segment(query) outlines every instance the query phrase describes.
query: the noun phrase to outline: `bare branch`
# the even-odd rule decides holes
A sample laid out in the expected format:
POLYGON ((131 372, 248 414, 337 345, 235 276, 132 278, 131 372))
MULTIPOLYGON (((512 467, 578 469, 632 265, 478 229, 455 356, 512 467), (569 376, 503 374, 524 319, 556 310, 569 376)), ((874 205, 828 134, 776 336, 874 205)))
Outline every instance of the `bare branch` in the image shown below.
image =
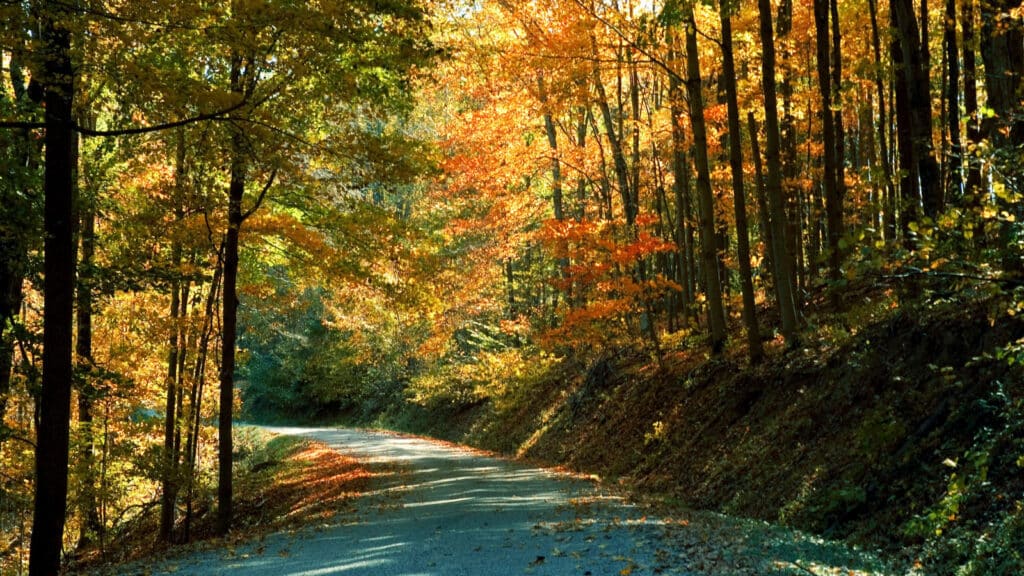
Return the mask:
POLYGON ((277 171, 276 167, 271 173, 264 187, 261 191, 251 209, 244 213, 241 219, 243 222, 249 218, 255 211, 259 209, 276 177, 277 171))

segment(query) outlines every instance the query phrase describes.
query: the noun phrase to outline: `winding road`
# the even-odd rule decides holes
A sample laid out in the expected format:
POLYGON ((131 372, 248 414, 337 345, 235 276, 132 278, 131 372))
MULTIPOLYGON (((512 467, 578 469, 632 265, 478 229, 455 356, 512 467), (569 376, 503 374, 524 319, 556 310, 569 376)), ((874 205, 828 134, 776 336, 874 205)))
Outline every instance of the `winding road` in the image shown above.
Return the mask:
POLYGON ((379 477, 369 496, 360 499, 355 516, 339 516, 334 524, 268 536, 258 543, 199 553, 126 569, 126 573, 159 574, 301 576, 464 576, 517 575, 634 576, 642 574, 846 574, 885 574, 876 561, 867 555, 760 523, 741 521, 710 514, 688 513, 685 518, 655 518, 588 481, 428 440, 389 433, 350 429, 270 428, 272 432, 310 437, 363 460, 400 471, 379 477))

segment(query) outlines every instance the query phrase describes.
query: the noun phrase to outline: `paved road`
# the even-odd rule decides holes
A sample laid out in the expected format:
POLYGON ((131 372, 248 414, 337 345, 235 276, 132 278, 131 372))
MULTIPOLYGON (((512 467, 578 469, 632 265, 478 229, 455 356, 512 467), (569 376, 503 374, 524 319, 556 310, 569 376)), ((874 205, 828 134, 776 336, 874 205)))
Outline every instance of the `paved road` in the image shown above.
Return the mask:
POLYGON ((126 567, 126 572, 214 575, 317 576, 460 576, 519 575, 634 576, 642 574, 873 574, 870 560, 837 546, 819 543, 789 532, 712 515, 689 515, 687 520, 655 519, 586 481, 421 439, 380 432, 345 429, 273 428, 274 432, 299 435, 318 440, 347 453, 403 472, 381 477, 370 495, 358 503, 355 517, 339 517, 336 524, 269 536, 261 542, 226 550, 200 553, 154 565, 126 567))

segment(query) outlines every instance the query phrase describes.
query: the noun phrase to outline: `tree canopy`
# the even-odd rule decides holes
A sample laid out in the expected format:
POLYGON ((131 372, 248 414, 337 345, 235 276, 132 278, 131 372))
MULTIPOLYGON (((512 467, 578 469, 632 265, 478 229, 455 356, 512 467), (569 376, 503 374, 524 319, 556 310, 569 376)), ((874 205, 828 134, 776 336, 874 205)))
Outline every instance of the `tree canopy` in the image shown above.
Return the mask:
POLYGON ((188 541, 195 520, 216 492, 219 532, 231 529, 233 425, 235 419, 369 418, 404 405, 450 407, 513 398, 516 383, 560 359, 591 361, 616 350, 637 350, 659 370, 678 353, 745 358, 752 366, 835 332, 856 332, 866 297, 895 309, 910 301, 957 297, 992 298, 1013 315, 1023 307, 1024 12, 1019 0, 845 0, 758 2, 503 0, 237 0, 199 3, 123 0, 32 1, 0 5, 0 447, 0 573, 28 562, 30 574, 55 574, 73 548, 86 549, 158 507, 163 541, 188 541), (31 529, 31 543, 8 525, 31 529))

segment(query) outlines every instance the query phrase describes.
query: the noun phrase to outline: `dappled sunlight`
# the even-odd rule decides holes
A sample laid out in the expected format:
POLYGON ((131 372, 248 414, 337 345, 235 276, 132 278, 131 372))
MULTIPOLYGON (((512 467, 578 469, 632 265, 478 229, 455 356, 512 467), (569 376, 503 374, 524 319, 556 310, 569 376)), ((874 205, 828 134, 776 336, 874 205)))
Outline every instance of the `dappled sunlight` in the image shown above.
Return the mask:
POLYGON ((353 575, 407 576, 621 574, 789 574, 811 569, 815 574, 869 575, 882 573, 844 548, 830 546, 784 530, 706 513, 689 513, 682 517, 657 517, 588 481, 549 470, 529 468, 515 462, 476 455, 426 440, 367 431, 318 429, 305 434, 351 455, 349 457, 316 443, 292 457, 315 464, 285 479, 277 506, 289 506, 285 516, 308 519, 303 529, 267 535, 260 540, 165 565, 161 571, 191 574, 282 576, 353 575), (366 468, 358 463, 367 456, 380 459, 366 468))

